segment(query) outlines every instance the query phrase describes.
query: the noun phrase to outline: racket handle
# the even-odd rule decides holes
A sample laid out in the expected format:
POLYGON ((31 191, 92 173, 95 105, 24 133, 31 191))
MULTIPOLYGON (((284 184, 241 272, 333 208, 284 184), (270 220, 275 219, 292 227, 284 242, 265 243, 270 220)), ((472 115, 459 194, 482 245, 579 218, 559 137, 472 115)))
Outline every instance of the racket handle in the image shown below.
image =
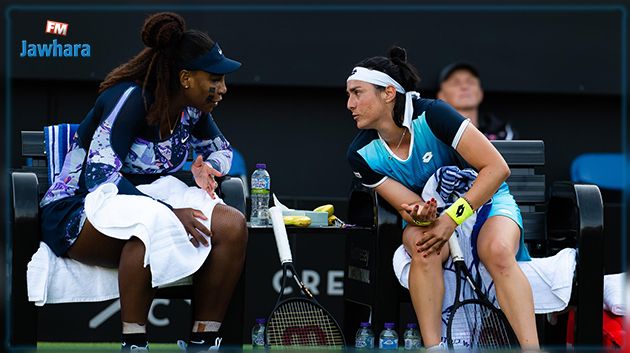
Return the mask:
POLYGON ((269 209, 275 238, 278 250, 280 260, 281 264, 288 263, 292 263, 292 255, 289 244, 288 237, 281 210, 275 206, 269 209))
POLYGON ((462 251, 460 247, 456 233, 454 232, 450 237, 448 241, 450 254, 453 261, 464 261, 464 259, 462 251))

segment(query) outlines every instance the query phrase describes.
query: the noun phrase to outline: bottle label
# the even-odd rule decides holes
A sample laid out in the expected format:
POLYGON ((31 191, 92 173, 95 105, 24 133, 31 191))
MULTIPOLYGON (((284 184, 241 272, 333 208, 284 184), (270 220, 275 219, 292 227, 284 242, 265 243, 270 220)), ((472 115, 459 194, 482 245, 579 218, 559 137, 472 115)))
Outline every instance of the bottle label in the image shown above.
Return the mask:
POLYGON ((269 179, 261 178, 252 178, 251 185, 252 190, 255 189, 265 189, 269 190, 270 188, 270 181, 269 179))
POLYGON ((356 339, 355 344, 355 348, 374 348, 374 337, 368 336, 361 336, 356 339))
POLYGON ((420 340, 417 338, 406 338, 404 341, 405 346, 403 347, 407 350, 413 350, 418 349, 421 347, 420 340))
POLYGON ((267 195, 271 192, 268 189, 264 188, 252 188, 251 191, 252 195, 267 195))
POLYGON ((379 348, 384 349, 390 349, 394 350, 398 348, 397 340, 390 338, 381 338, 379 344, 379 348))
POLYGON ((256 334, 253 340, 253 345, 258 346, 264 346, 265 342, 264 339, 264 335, 262 334, 256 334))

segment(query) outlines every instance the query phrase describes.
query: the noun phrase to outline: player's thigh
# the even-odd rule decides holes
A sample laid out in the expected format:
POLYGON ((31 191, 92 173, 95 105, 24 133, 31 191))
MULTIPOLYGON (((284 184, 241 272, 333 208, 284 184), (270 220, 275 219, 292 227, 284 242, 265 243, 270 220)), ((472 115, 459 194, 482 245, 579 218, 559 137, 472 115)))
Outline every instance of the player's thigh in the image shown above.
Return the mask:
POLYGON ((505 216, 494 216, 487 219, 480 230, 477 242, 477 248, 480 259, 484 264, 507 261, 515 258, 520 245, 521 229, 515 221, 505 216))
POLYGON ((119 262, 122 249, 125 244, 126 240, 116 239, 105 235, 95 229, 93 225, 86 219, 82 229, 78 237, 73 244, 67 251, 67 256, 73 259, 85 264, 110 268, 117 268, 119 262))

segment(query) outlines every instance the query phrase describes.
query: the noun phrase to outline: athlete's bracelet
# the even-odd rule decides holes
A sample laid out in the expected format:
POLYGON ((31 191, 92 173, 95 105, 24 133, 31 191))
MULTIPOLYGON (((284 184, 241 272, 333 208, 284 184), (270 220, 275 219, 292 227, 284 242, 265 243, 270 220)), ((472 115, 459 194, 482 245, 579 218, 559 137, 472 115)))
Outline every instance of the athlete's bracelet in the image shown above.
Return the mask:
POLYGON ((470 204, 464 197, 461 197, 456 201, 446 210, 446 214, 451 217, 456 224, 460 225, 468 218, 473 214, 473 210, 470 204))
POLYGON ((418 226, 428 226, 432 224, 434 223, 431 221, 420 221, 413 219, 413 217, 412 216, 413 223, 418 226))

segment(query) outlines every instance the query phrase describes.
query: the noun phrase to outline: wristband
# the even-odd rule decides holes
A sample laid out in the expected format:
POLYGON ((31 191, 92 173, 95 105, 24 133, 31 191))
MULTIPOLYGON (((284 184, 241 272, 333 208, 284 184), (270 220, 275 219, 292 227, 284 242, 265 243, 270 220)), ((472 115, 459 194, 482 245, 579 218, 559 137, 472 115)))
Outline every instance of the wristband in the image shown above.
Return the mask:
POLYGON ((456 201, 446 210, 446 214, 453 219, 454 222, 458 225, 460 225, 468 218, 473 214, 473 210, 471 206, 465 198, 461 197, 456 201))
POLYGON ((428 226, 434 223, 431 221, 420 221, 413 219, 413 223, 418 226, 428 226))

